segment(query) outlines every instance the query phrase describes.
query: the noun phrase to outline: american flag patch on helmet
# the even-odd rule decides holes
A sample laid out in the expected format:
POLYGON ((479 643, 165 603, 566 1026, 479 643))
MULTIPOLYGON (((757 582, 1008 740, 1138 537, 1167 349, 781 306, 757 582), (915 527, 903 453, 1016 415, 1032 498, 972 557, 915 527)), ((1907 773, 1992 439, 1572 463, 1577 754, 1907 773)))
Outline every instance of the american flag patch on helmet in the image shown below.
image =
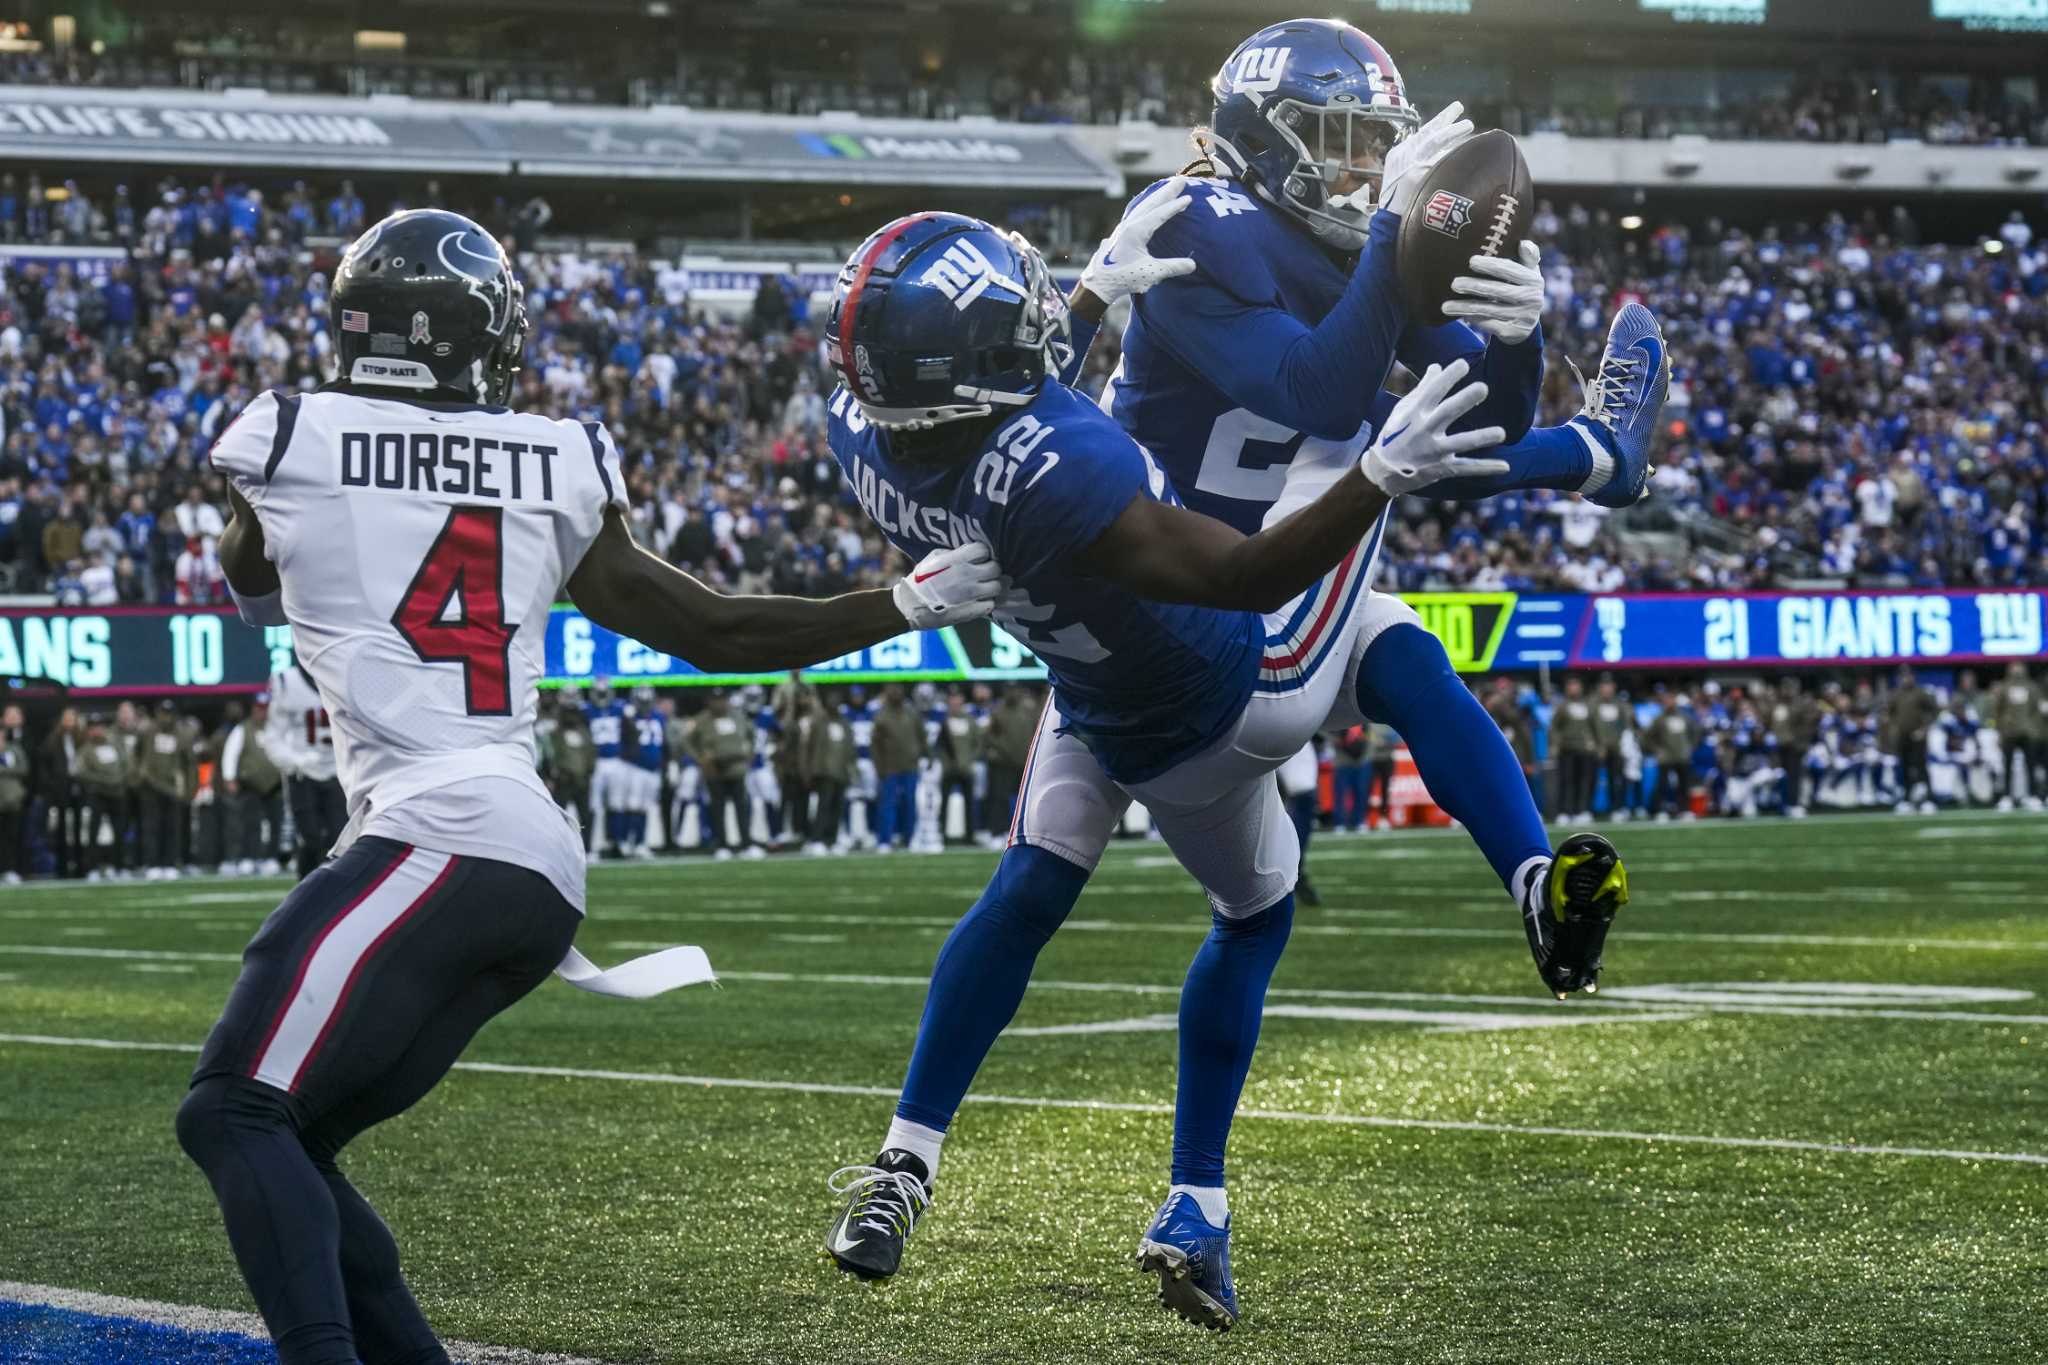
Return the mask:
POLYGON ((367 333, 369 329, 369 321, 367 312, 343 309, 341 313, 341 330, 351 332, 367 333))

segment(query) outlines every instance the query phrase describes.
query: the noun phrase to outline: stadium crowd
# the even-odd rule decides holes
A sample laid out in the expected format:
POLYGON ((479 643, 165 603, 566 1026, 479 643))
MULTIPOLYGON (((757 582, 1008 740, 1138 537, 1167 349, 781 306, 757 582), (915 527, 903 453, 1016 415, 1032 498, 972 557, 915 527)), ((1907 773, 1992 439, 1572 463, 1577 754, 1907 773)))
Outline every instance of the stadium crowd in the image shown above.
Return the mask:
MULTIPOLYGON (((2048 361, 2048 248, 2017 213, 1989 244, 1926 245, 1905 211, 1751 231, 1731 224, 1645 226, 1601 208, 1543 203, 1534 220, 1550 279, 1548 421, 1564 420, 1579 404, 1564 359, 1594 364, 1613 307, 1638 297, 1660 313, 1675 357, 1666 442, 1648 508, 1617 519, 1571 495, 1511 496, 1465 505, 1405 499, 1384 563, 1398 588, 1758 588, 1791 578, 1899 585, 2048 584, 2048 437, 2041 426, 2048 361)), ((128 264, 9 262, 0 294, 0 577, 72 604, 220 600, 221 491, 203 457, 224 423, 263 387, 318 383, 329 351, 324 290, 334 248, 374 216, 353 185, 163 184, 96 202, 74 184, 0 173, 0 239, 128 244, 128 264)), ((824 594, 876 579, 888 553, 845 493, 822 438, 830 384, 808 291, 792 277, 766 277, 747 317, 721 321, 693 307, 684 272, 654 260, 524 252, 521 258, 535 330, 515 401, 545 412, 606 420, 629 458, 637 531, 652 549, 722 585, 824 594)), ((481 214, 517 242, 532 208, 498 203, 481 214)), ((1098 387, 1116 359, 1113 331, 1091 357, 1087 383, 1098 387)))
MULTIPOLYGON (((635 48, 631 59, 509 61, 453 52, 416 60, 336 60, 302 52, 282 33, 242 54, 132 49, 95 54, 85 49, 0 54, 0 83, 78 88, 193 85, 199 88, 256 87, 291 94, 402 94, 424 99, 545 100, 566 104, 681 104, 696 108, 806 115, 834 109, 872 116, 944 119, 972 116, 1031 123, 1110 124, 1131 120, 1193 125, 1207 118, 1206 90, 1219 54, 1204 47, 1077 42, 1007 45, 932 67, 900 46, 882 41, 863 50, 857 72, 834 43, 819 52, 738 53, 701 41, 671 52, 658 42, 635 48)), ((1912 139, 1939 145, 2042 145, 2048 142, 2048 112, 1997 81, 1922 80, 1920 71, 1868 71, 1815 81, 1798 72, 1757 70, 1715 92, 1698 88, 1696 67, 1672 73, 1692 103, 1645 104, 1601 98, 1467 100, 1477 116, 1513 132, 1556 131, 1591 137, 1656 138, 1695 133, 1719 139, 1859 143, 1912 139)), ((1629 63, 1611 73, 1573 66, 1564 87, 1656 84, 1660 72, 1629 63)), ((1434 74, 1425 62, 1407 72, 1426 81, 1434 74)))

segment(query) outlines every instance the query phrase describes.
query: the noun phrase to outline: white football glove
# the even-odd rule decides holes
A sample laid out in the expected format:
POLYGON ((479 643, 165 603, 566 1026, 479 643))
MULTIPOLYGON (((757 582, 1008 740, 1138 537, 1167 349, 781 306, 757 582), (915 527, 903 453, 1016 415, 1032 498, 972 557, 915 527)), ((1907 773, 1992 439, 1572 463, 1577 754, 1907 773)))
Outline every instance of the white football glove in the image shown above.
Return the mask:
POLYGON ((1487 385, 1478 381, 1458 389, 1469 368, 1462 358, 1445 367, 1431 365, 1414 388, 1399 401, 1359 463, 1365 478, 1391 498, 1451 479, 1494 476, 1509 472, 1506 461, 1465 458, 1463 452, 1499 445, 1505 440, 1503 428, 1496 426, 1450 435, 1446 429, 1487 397, 1487 385))
POLYGON ((1546 299, 1538 246, 1525 240, 1520 244, 1519 261, 1480 255, 1473 256, 1468 265, 1473 274, 1459 276, 1452 282, 1453 297, 1442 306, 1445 317, 1463 319, 1476 329, 1513 345, 1527 339, 1538 326, 1546 299))
POLYGON ((910 574, 898 580, 891 591, 894 603, 913 629, 934 629, 987 617, 1002 587, 1002 578, 988 545, 970 543, 950 549, 935 551, 923 558, 910 574))
POLYGON ((1474 124, 1463 116, 1462 102, 1454 101, 1390 149, 1385 157, 1379 206, 1397 215, 1405 216, 1411 207, 1429 171, 1448 153, 1474 134, 1474 124))
POLYGON ((1192 258, 1154 258, 1149 251, 1150 238, 1161 224, 1185 210, 1190 203, 1186 178, 1172 177, 1141 206, 1122 220, 1107 239, 1101 242, 1080 278, 1079 285, 1111 306, 1124 297, 1146 291, 1163 280, 1194 272, 1197 263, 1192 258))

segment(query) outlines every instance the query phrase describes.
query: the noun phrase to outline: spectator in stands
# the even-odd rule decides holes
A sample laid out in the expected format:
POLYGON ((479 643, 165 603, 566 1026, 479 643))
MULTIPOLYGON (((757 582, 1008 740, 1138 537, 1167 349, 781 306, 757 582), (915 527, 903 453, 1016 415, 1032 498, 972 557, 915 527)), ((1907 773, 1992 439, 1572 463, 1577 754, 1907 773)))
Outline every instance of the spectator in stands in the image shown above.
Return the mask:
POLYGON ((230 727, 221 753, 218 788, 227 803, 228 847, 240 875, 279 871, 284 850, 282 773, 265 746, 263 732, 268 720, 268 695, 260 692, 252 701, 249 715, 230 727))
POLYGON ((79 833, 88 880, 96 881, 120 872, 124 855, 123 820, 131 770, 130 762, 118 738, 112 733, 104 716, 95 716, 75 753, 75 776, 84 807, 79 833))
POLYGON ((194 535, 187 539, 185 549, 179 556, 174 569, 176 605, 207 605, 221 600, 224 594, 225 581, 218 558, 209 543, 202 536, 194 535))
POLYGON ((24 712, 20 706, 10 704, 0 711, 0 882, 12 885, 22 882, 25 863, 25 834, 34 774, 26 741, 24 712))
POLYGON ((878 852, 887 852, 906 847, 915 832, 915 796, 918 764, 927 751, 923 723, 908 704, 902 686, 889 684, 882 689, 881 703, 873 718, 870 747, 878 778, 875 830, 878 852))

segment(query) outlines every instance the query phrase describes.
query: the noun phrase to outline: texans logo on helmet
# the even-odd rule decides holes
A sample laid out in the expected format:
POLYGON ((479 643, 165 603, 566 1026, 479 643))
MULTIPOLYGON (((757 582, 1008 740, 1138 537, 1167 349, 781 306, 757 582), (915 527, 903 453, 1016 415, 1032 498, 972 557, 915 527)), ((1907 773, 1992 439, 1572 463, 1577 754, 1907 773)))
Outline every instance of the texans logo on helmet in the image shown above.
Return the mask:
POLYGON ((1470 222, 1474 201, 1446 190, 1439 190, 1430 198, 1423 211, 1424 225, 1448 236, 1457 237, 1470 222))

